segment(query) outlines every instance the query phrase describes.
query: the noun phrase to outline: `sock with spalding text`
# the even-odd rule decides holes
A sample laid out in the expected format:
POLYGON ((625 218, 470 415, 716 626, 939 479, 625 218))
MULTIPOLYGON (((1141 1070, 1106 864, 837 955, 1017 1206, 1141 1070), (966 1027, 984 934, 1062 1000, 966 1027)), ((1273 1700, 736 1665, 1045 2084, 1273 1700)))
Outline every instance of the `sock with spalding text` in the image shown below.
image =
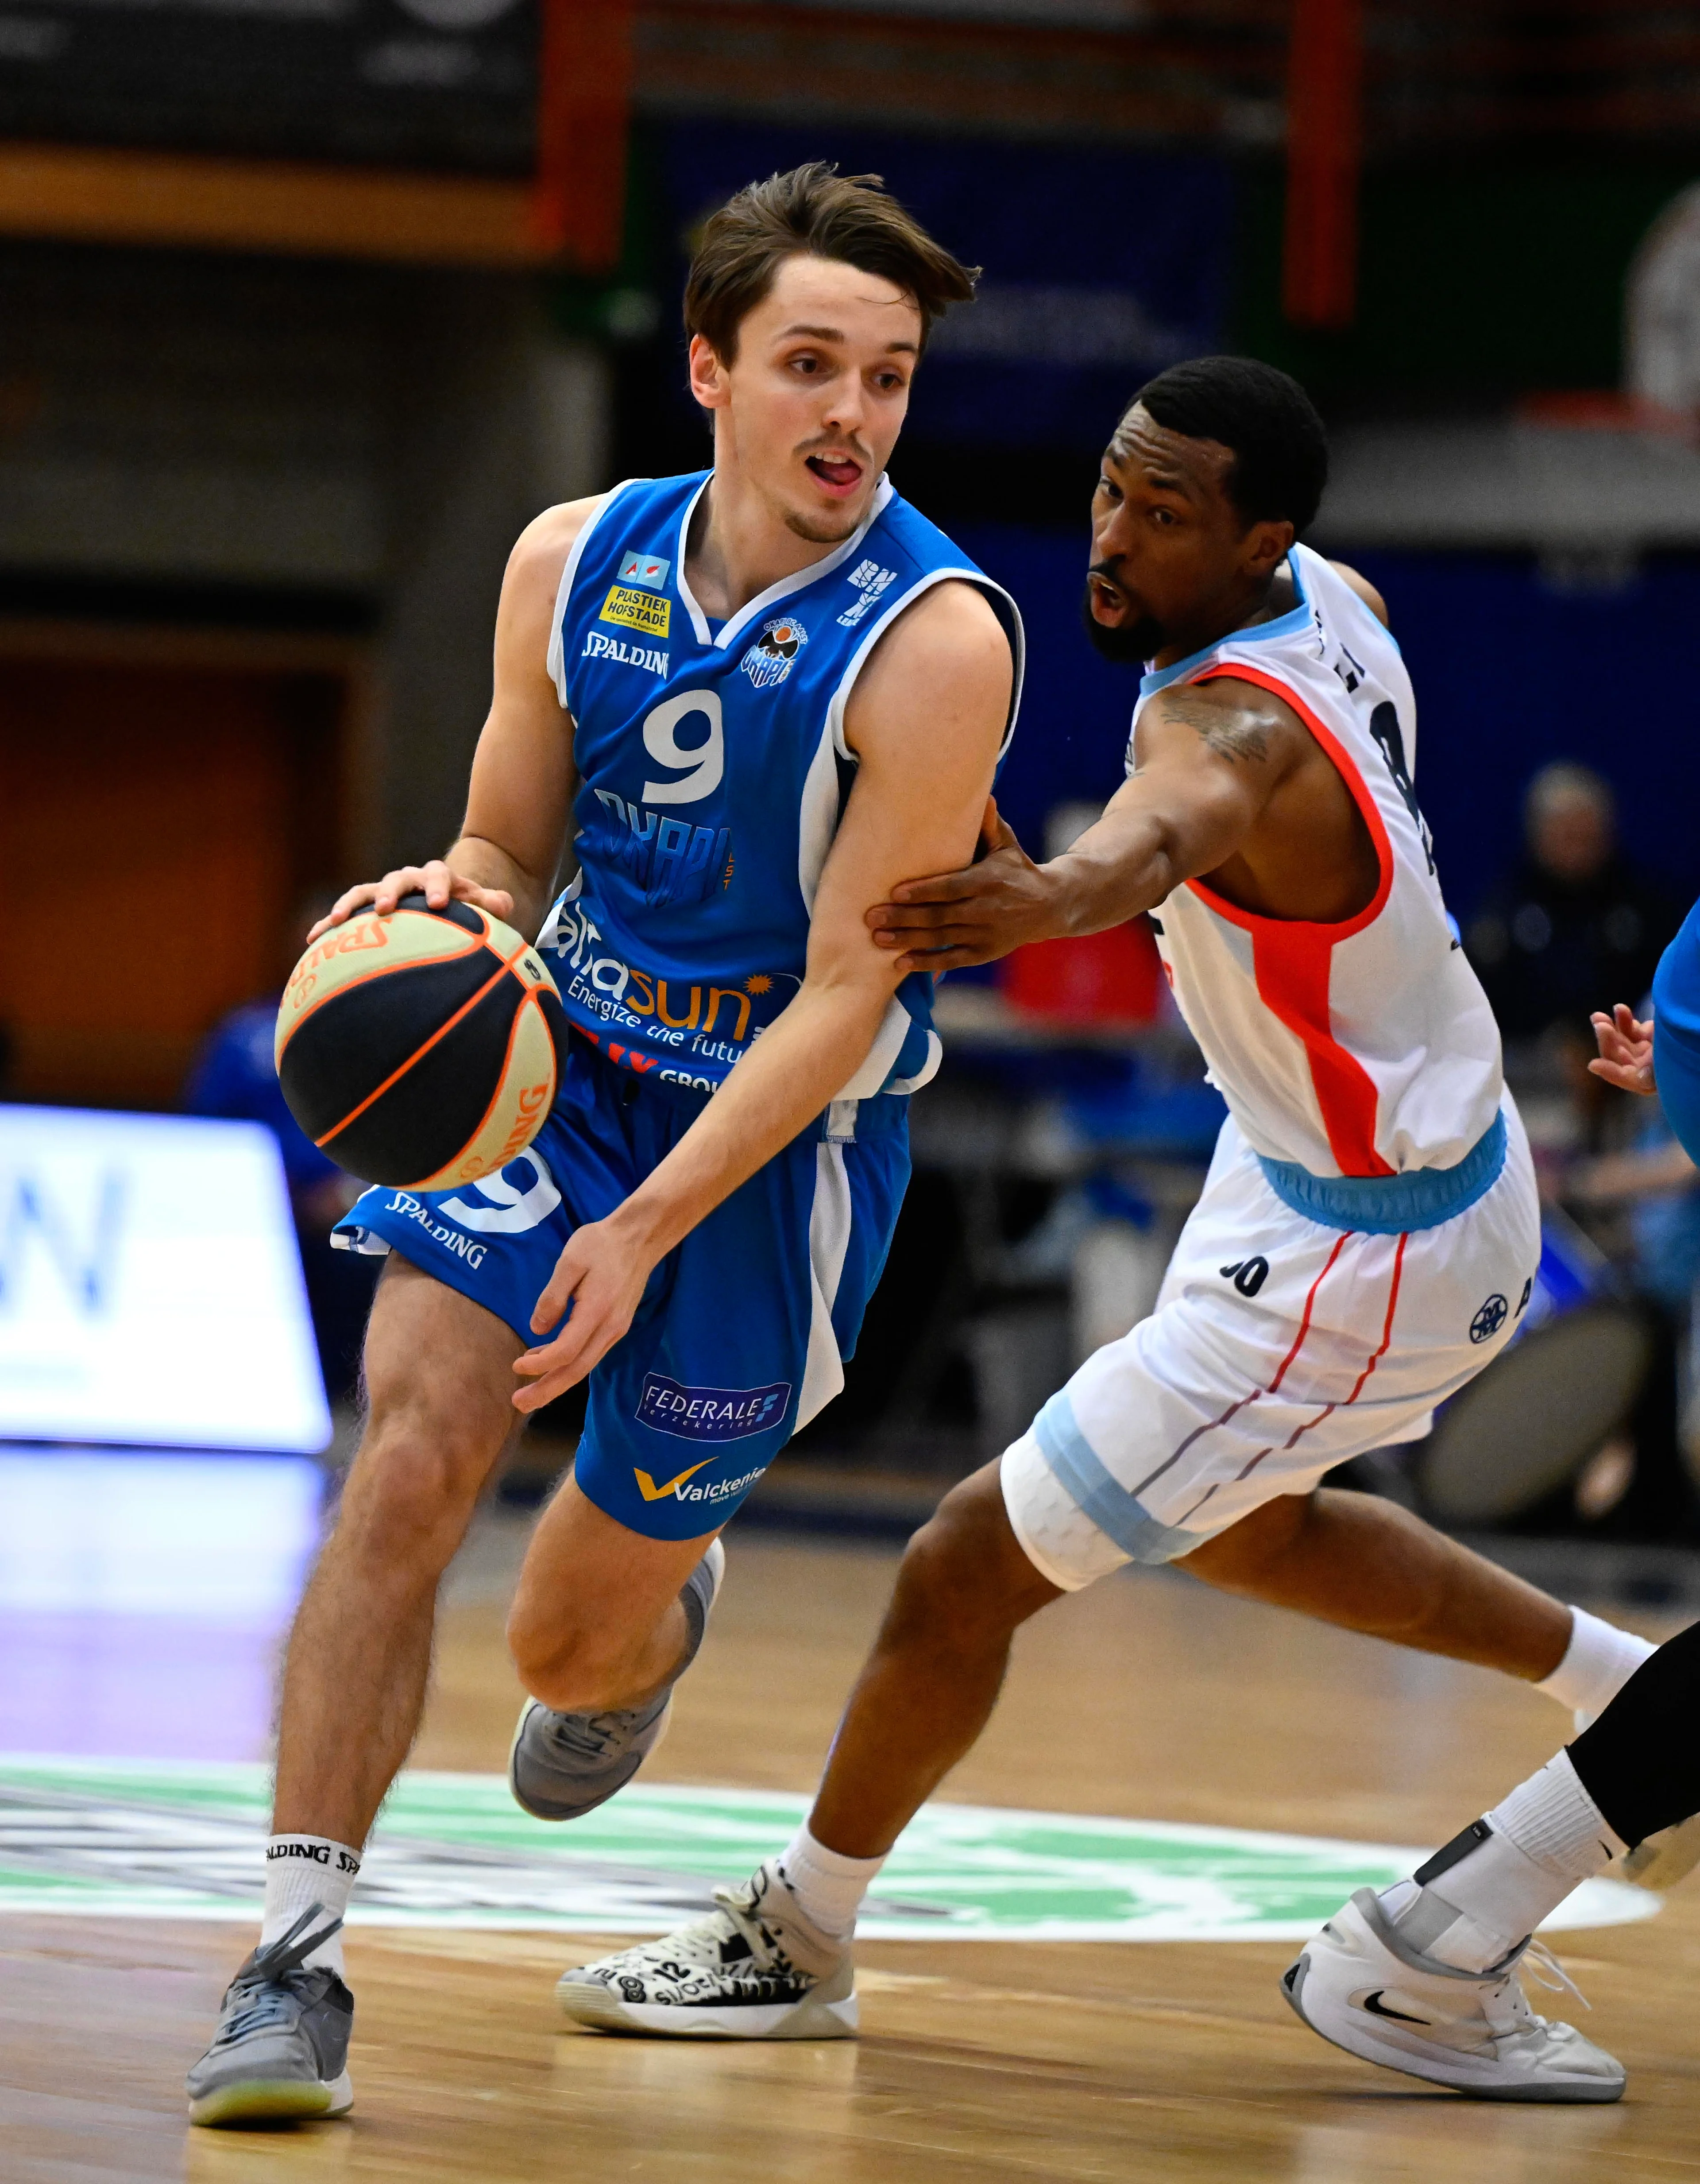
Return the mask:
MULTIPOLYGON (((358 1852, 336 1841, 303 1834, 273 1835, 267 1843, 264 1909, 261 1936, 262 1947, 279 1939, 316 1903, 329 1916, 344 1917, 361 1861, 358 1852)), ((308 1968, 327 1967, 345 1976, 341 1929, 305 1960, 308 1968)), ((315 1920, 314 1931, 325 1920, 315 1920)))

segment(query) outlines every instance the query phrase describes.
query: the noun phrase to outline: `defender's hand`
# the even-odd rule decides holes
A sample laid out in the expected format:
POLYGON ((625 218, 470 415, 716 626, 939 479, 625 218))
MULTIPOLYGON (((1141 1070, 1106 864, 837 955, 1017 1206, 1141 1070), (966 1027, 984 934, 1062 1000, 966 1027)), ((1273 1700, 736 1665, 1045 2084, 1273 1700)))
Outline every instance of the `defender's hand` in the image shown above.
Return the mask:
POLYGON ((1596 1011, 1591 1018, 1599 1048, 1599 1057, 1587 1063, 1590 1072, 1626 1091, 1650 1096, 1656 1092, 1653 1058, 1653 1021, 1638 1022, 1627 1005, 1618 1004, 1611 1016, 1596 1011))
POLYGON ((431 908, 441 911, 451 900, 469 902, 505 922, 512 921, 514 905, 510 893, 501 889, 487 889, 453 872, 441 860, 430 860, 421 866, 395 869, 377 883, 361 883, 343 893, 326 916, 319 921, 308 934, 306 944, 309 946, 325 932, 369 905, 382 916, 393 912, 403 894, 422 890, 431 908))
POLYGON ((993 961, 1030 940, 1053 936, 1055 929, 1050 884, 997 812, 995 799, 989 799, 981 829, 980 857, 972 866, 958 872, 902 883, 893 890, 893 900, 869 910, 865 917, 878 947, 899 953, 899 970, 937 972, 993 961))
POLYGON ((637 1241, 621 1233, 612 1219, 581 1226, 568 1242, 531 1317, 532 1331, 541 1334, 556 1324, 570 1305, 570 1316, 553 1340, 526 1351, 514 1362, 514 1372, 532 1384, 515 1390, 513 1405, 522 1412, 534 1412, 581 1380, 629 1329, 654 1262, 637 1241))

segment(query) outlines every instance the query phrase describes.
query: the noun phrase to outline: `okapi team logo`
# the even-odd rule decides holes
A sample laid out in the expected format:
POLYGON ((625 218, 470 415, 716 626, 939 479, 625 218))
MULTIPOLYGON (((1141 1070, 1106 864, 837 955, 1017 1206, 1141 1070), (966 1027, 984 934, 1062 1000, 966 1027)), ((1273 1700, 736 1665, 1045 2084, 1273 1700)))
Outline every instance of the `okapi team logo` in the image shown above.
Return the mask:
POLYGON ((807 630, 793 618, 783 616, 769 620, 742 662, 742 668, 757 690, 775 686, 786 680, 797 656, 808 642, 807 630))

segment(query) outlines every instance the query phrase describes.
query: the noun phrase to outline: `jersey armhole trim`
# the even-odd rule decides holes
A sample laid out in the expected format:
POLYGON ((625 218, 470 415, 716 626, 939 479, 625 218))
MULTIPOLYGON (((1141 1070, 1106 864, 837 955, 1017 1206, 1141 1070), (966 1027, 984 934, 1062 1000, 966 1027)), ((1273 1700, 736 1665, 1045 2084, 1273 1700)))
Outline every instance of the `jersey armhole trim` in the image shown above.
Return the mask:
POLYGON ((997 755, 1000 762, 1009 749, 1015 728, 1024 685, 1025 661, 1025 632, 1019 610, 1011 593, 972 567, 948 566, 928 571, 877 618, 853 654, 830 703, 827 717, 834 749, 849 765, 859 764, 858 756, 848 746, 844 735, 844 717, 853 688, 875 644, 896 620, 926 593, 945 581, 964 582, 975 588, 992 604, 1010 647, 1012 660, 1012 688, 1007 723, 997 755), (997 607, 1001 600, 1008 619, 997 607))
POLYGON ((601 496, 600 501, 582 526, 566 559, 558 588, 545 665, 546 673, 554 684, 562 710, 571 710, 567 690, 564 637, 564 622, 583 554, 589 539, 618 499, 630 488, 653 481, 634 477, 622 482, 601 496))
POLYGON ((1374 922, 1384 909, 1392 890, 1395 864, 1385 821, 1352 755, 1292 686, 1260 670, 1236 663, 1222 662, 1192 679, 1198 684, 1221 678, 1250 682, 1281 699, 1300 716, 1345 783, 1367 826, 1378 861, 1379 883, 1369 904, 1351 918, 1334 922, 1272 918, 1235 905, 1196 878, 1186 885, 1215 913, 1249 933, 1272 927, 1326 936, 1331 944, 1349 939, 1374 922))

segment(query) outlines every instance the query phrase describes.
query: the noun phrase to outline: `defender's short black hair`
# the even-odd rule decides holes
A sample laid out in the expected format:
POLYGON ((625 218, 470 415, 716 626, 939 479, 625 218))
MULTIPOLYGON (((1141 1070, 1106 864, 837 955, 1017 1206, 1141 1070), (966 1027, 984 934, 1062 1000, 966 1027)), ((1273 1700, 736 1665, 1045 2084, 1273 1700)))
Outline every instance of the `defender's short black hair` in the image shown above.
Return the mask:
POLYGON ((1319 413, 1301 386, 1286 373, 1253 359, 1219 355, 1191 359, 1172 366, 1142 386, 1127 406, 1142 405, 1157 425, 1185 437, 1217 441, 1232 449, 1236 458, 1225 482, 1226 490, 1245 522, 1286 519, 1301 533, 1314 518, 1328 476, 1326 433, 1319 413))

